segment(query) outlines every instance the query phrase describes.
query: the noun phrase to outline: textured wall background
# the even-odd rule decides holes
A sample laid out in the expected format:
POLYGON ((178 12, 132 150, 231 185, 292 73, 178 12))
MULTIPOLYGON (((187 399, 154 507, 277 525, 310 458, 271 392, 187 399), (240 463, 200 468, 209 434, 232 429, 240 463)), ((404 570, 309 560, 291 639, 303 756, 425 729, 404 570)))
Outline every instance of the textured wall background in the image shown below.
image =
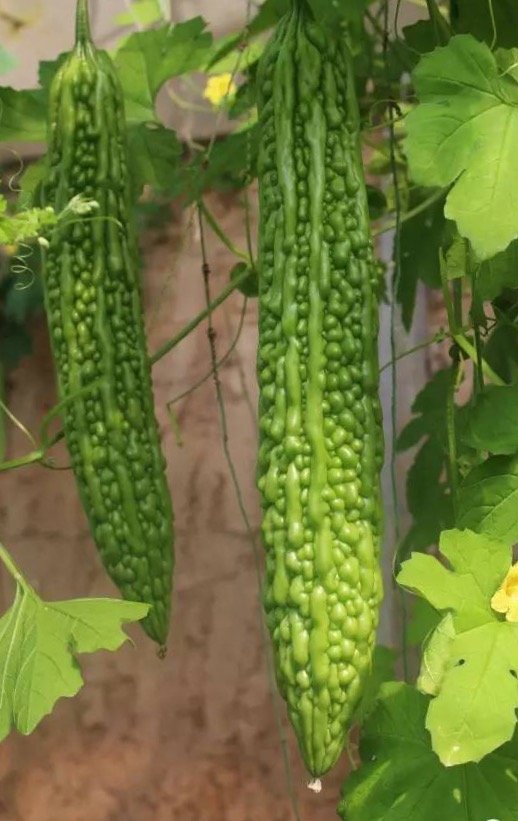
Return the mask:
MULTIPOLYGON (((23 87, 36 82, 38 61, 42 59, 53 59, 58 52, 68 49, 73 33, 73 18, 76 0, 0 0, 0 35, 2 43, 17 55, 20 64, 6 77, 11 85, 23 87), (26 20, 30 25, 17 31, 8 18, 26 20), (33 47, 37 41, 39 47, 33 47)), ((260 0, 170 0, 172 21, 178 22, 197 15, 203 16, 216 34, 221 35, 242 25, 246 21, 248 6, 253 12, 260 4, 260 0)), ((116 29, 115 16, 127 10, 130 0, 90 0, 95 31, 98 40, 109 44, 116 29)), ((405 24, 422 15, 415 5, 404 2, 400 14, 401 24, 405 24)), ((391 0, 395 8, 397 0, 391 0)))

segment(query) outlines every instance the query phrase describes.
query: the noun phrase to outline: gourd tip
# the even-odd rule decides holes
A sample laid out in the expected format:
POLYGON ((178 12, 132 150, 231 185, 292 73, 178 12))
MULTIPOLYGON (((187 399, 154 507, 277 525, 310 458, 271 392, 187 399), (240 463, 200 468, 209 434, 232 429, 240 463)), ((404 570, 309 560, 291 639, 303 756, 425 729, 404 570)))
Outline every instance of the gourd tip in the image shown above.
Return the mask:
POLYGON ((167 646, 163 645, 161 645, 157 651, 157 655, 160 660, 164 660, 166 658, 167 652, 167 646))

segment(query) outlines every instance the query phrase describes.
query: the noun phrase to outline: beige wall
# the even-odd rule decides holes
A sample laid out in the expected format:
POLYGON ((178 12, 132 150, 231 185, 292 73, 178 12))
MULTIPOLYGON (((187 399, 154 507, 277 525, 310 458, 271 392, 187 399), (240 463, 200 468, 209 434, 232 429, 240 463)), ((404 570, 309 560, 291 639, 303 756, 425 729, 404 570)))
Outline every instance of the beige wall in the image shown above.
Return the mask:
MULTIPOLYGON (((17 32, 5 19, 0 21, 0 42, 17 57, 18 65, 1 81, 16 87, 28 87, 36 83, 37 78, 38 60, 52 59, 59 53, 69 48, 73 37, 73 25, 75 0, 1 0, 0 5, 0 15, 12 15, 28 24, 17 32)), ((246 0, 226 0, 222 2, 215 0, 174 0, 172 17, 173 21, 181 21, 197 15, 202 15, 216 34, 221 34, 239 26, 245 18, 246 0)), ((99 42, 110 44, 117 29, 115 21, 116 16, 127 9, 127 0, 90 0, 95 33, 99 42)))
MULTIPOLYGON (((52 59, 59 53, 69 48, 73 35, 73 23, 75 0, 0 0, 0 18, 3 13, 27 21, 27 26, 16 32, 8 22, 0 20, 0 42, 15 55, 19 65, 2 78, 2 84, 11 84, 16 87, 28 87, 36 83, 37 78, 38 60, 52 59)), ((172 0, 172 20, 179 21, 198 15, 204 16, 211 30, 220 35, 237 28, 246 21, 247 0, 172 0)), ((130 0, 90 0, 95 32, 99 42, 105 42, 109 45, 116 30, 115 17, 127 9, 130 0)), ((419 8, 404 0, 400 15, 401 26, 412 21, 422 14, 419 8)), ((252 9, 260 4, 254 0, 252 9)))

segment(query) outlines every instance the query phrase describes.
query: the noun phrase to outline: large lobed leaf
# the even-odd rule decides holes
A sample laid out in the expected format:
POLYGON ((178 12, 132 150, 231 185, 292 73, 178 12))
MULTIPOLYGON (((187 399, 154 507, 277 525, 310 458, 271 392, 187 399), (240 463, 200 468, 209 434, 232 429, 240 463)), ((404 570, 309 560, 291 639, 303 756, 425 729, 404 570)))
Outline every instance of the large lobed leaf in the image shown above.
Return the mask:
POLYGON ((474 468, 463 481, 459 491, 457 525, 466 528, 506 542, 510 544, 518 542, 518 456, 492 456, 481 465, 474 468))
POLYGON ((123 89, 126 107, 126 115, 129 122, 156 122, 155 101, 158 93, 167 80, 190 71, 200 70, 206 60, 212 41, 210 33, 205 31, 206 24, 200 16, 174 26, 166 24, 158 28, 132 34, 124 42, 115 57, 115 64, 123 89))
POLYGON ((455 221, 462 236, 467 237, 481 260, 489 259, 506 248, 518 235, 518 160, 516 152, 518 141, 518 81, 512 71, 502 72, 502 63, 509 60, 509 55, 501 56, 500 64, 487 45, 476 40, 471 35, 457 35, 447 45, 423 56, 413 74, 416 90, 420 103, 407 117, 408 132, 405 144, 413 180, 425 186, 453 186, 447 197, 445 211, 446 217, 455 221))
POLYGON ((425 727, 425 718, 429 699, 407 684, 392 682, 383 686, 377 706, 363 728, 360 749, 363 765, 345 782, 339 812, 342 821, 437 821, 442 818, 452 821, 515 821, 518 816, 518 737, 488 756, 479 764, 468 764, 445 768, 430 747, 430 739, 425 727))
POLYGON ((424 598, 445 616, 429 640, 424 654, 419 683, 423 691, 434 696, 427 713, 426 726, 431 734, 433 749, 446 767, 479 760, 512 738, 515 732, 518 703, 518 623, 505 622, 491 607, 491 599, 510 570, 512 557, 510 545, 469 531, 453 530, 442 533, 440 551, 449 564, 449 568, 432 556, 415 554, 403 565, 397 581, 424 598))
POLYGON ((116 650, 129 638, 122 629, 123 623, 140 620, 145 617, 149 609, 148 604, 106 599, 84 599, 49 603, 42 601, 28 585, 18 586, 14 603, 0 620, 0 742, 13 728, 24 734, 30 734, 46 714, 50 713, 58 699, 75 695, 82 686, 83 681, 76 655, 82 653, 90 653, 100 650, 116 650))
POLYGON ((486 450, 493 454, 501 454, 512 455, 518 452, 518 383, 507 386, 489 385, 478 395, 466 414, 465 418, 466 424, 463 434, 464 441, 477 450, 486 450), (499 424, 494 424, 497 419, 499 424))

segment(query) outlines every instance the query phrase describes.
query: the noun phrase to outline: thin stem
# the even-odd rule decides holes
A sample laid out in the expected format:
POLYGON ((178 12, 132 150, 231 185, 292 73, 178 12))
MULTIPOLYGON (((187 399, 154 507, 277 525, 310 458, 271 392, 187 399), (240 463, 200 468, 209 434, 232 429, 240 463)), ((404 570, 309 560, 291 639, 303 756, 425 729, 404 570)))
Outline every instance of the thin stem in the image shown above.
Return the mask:
POLYGON ((35 438, 32 434, 20 420, 12 413, 4 402, 0 398, 0 408, 4 413, 10 420, 30 441, 33 447, 37 448, 37 442, 35 438))
POLYGON ((365 10, 365 16, 372 26, 374 31, 380 36, 382 37, 384 32, 383 31, 383 27, 370 11, 367 7, 365 10))
POLYGON ((60 430, 43 446, 22 457, 18 457, 11 460, 5 461, 0 463, 0 472, 2 472, 40 462, 46 467, 51 467, 45 461, 48 451, 64 437, 64 431, 60 430))
POLYGON ((498 36, 494 8, 493 4, 493 0, 488 0, 488 4, 490 17, 492 26, 493 35, 491 45, 490 47, 492 51, 494 50, 497 42, 498 36))
POLYGON ((395 220, 388 223, 383 227, 373 230, 372 236, 376 237, 393 230, 396 228, 397 224, 401 225, 409 221, 428 209, 432 205, 441 199, 445 194, 445 189, 440 189, 424 201, 400 216, 399 223, 395 220))
MULTIPOLYGON (((398 362, 407 357, 421 350, 426 348, 435 343, 440 342, 444 339, 444 334, 435 334, 433 337, 406 350, 396 356, 395 361, 398 362)), ((380 375, 382 373, 394 364, 394 360, 391 359, 383 365, 379 370, 380 375)))
MULTIPOLYGON (((254 407, 247 384, 245 371, 241 357, 238 355, 236 358, 236 366, 237 368, 242 391, 249 411, 253 427, 256 431, 258 426, 256 407, 254 407)), ((240 323, 240 327, 239 336, 240 336, 244 321, 247 303, 249 301, 245 299, 242 316, 240 323)), ((228 330, 231 331, 230 319, 226 313, 225 318, 228 330)), ((236 337, 236 344, 238 340, 236 337)))
POLYGON ((451 336, 454 338, 456 333, 454 312, 450 294, 448 281, 446 273, 446 267, 444 258, 441 255, 440 262, 440 269, 441 283, 444 303, 447 312, 448 324, 451 336))
POLYGON ((454 303, 452 300, 450 292, 445 259, 441 253, 440 262, 440 271, 443 296, 447 312, 450 334, 455 343, 451 352, 452 364, 448 391, 446 412, 447 430, 448 461, 447 468, 450 487, 454 519, 456 520, 458 506, 457 502, 459 481, 458 476, 458 458, 455 425, 455 396, 460 366, 460 350, 455 337, 464 335, 458 333, 458 328, 462 321, 462 292, 457 286, 462 283, 458 279, 454 284, 454 303))
MULTIPOLYGON (((484 386, 483 358, 482 349, 482 342, 480 330, 476 315, 476 306, 478 278, 478 268, 470 266, 471 270, 472 293, 471 309, 470 311, 472 324, 474 329, 475 345, 477 360, 475 364, 474 375, 474 394, 477 395, 483 390, 484 386)), ((465 242, 468 247, 469 254, 469 247, 467 241, 465 242)), ((471 260, 471 254, 469 258, 471 260)))
POLYGON ((200 198, 199 203, 199 207, 206 221, 219 239, 233 254, 243 260, 250 265, 252 261, 249 255, 237 248, 232 241, 224 231, 204 202, 203 198, 200 198))
POLYGON ((0 560, 18 585, 26 592, 33 590, 21 573, 11 556, 5 547, 0 542, 0 560))
POLYGON ((349 737, 348 737, 345 748, 346 754, 351 768, 351 772, 355 772, 358 768, 358 764, 355 758, 353 753, 352 744, 349 737))
MULTIPOLYGON (((451 336, 454 341, 463 351, 476 366, 478 360, 476 347, 472 345, 463 333, 455 333, 451 336)), ((481 364, 483 375, 495 385, 500 386, 504 386, 507 384, 490 366, 485 359, 482 359, 481 364)))
MULTIPOLYGON (((4 414, 0 414, 0 464, 5 458, 7 447, 7 437, 5 417, 4 414)), ((6 397, 5 392, 5 385, 6 375, 3 363, 0 360, 0 401, 5 408, 5 401, 6 397)))
MULTIPOLYGON (((248 187, 245 187, 244 194, 245 225, 247 246, 250 262, 252 267, 255 267, 251 225, 251 214, 249 194, 248 187)), ((247 142, 249 139, 248 135, 247 142)))
POLYGON ((228 298, 249 275, 249 270, 244 270, 233 279, 208 306, 201 311, 185 326, 172 338, 161 346, 149 359, 151 366, 155 364, 168 353, 172 350, 182 341, 218 307, 228 298))
MULTIPOLYGON (((395 221, 393 227, 395 232, 394 243, 394 271, 391 279, 390 324, 390 343, 392 364, 391 375, 391 431, 392 435, 390 469, 394 522, 394 532, 396 544, 400 542, 399 508, 399 498, 396 469, 397 411, 397 371, 396 316, 397 295, 401 270, 401 233, 402 213, 396 150, 396 139, 394 117, 394 106, 391 98, 388 105, 389 125, 389 139, 391 172, 393 180, 395 204, 395 221)), ((404 681, 409 681, 409 670, 408 651, 406 639, 406 624, 407 620, 405 596, 403 589, 399 588, 400 592, 401 616, 401 645, 404 681)), ((384 7, 384 25, 383 54, 388 96, 390 97, 389 51, 389 0, 385 0, 384 7)))
POLYGON ((32 452, 22 457, 20 457, 0 463, 0 472, 2 472, 22 467, 39 462, 44 458, 45 452, 41 449, 32 452))
MULTIPOLYGON (((229 348, 217 363, 218 369, 229 359, 236 347, 239 341, 243 326, 246 313, 247 302, 248 302, 247 298, 245 297, 238 327, 236 334, 229 348)), ((168 401, 167 406, 168 409, 181 400, 190 395, 205 383, 213 374, 213 368, 208 372, 193 385, 168 401)))
POLYGON ((192 103, 180 97, 170 84, 168 84, 167 91, 169 97, 173 103, 181 109, 185 111, 202 113, 206 115, 210 113, 212 110, 210 106, 205 106, 200 104, 192 103))
POLYGON ((460 359, 457 350, 457 354, 453 353, 452 358, 452 365, 447 400, 447 414, 446 412, 447 426, 448 456, 449 466, 449 474, 454 521, 457 519, 459 478, 458 477, 458 458, 455 425, 455 396, 457 385, 457 380, 460 363, 460 359))

